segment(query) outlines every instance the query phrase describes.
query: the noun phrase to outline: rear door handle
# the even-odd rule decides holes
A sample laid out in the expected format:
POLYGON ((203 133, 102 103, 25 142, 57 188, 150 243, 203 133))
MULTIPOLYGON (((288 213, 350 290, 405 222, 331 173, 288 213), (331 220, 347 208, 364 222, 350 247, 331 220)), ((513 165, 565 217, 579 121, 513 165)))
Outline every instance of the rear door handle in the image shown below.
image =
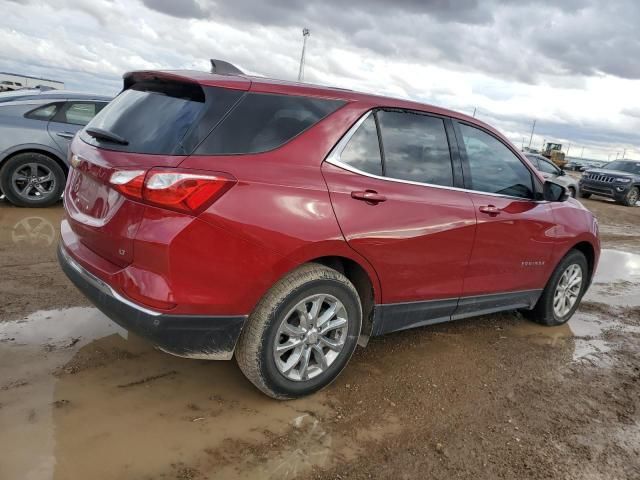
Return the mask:
POLYGON ((351 192, 351 197, 354 199, 364 201, 371 204, 377 204, 386 201, 386 196, 382 195, 377 192, 373 190, 366 190, 364 191, 355 191, 351 192))
POLYGON ((67 139, 71 139, 74 137, 74 133, 68 132, 57 132, 56 134, 60 137, 67 139))
POLYGON ((489 205, 487 206, 483 206, 479 207, 480 212, 487 214, 491 216, 496 216, 500 214, 501 212, 500 208, 497 207, 493 205, 489 205))

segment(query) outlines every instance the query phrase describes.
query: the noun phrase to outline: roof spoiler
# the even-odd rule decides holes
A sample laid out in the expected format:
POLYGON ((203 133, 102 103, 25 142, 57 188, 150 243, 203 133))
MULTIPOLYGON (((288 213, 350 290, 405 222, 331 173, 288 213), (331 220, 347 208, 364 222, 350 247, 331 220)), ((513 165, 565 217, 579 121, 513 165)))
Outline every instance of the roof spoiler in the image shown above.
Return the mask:
POLYGON ((243 72, 231 63, 222 60, 216 59, 210 59, 211 65, 211 73, 225 75, 244 75, 244 72, 243 72))

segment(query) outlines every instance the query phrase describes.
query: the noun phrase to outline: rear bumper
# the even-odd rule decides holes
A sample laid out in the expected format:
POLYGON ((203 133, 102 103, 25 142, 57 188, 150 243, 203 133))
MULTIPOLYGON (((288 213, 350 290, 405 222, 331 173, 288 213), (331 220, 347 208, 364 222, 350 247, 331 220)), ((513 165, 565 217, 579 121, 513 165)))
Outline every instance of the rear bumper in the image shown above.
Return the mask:
POLYGON ((130 301, 119 294, 107 284, 81 266, 66 252, 61 244, 58 249, 58 259, 63 271, 74 284, 101 312, 124 328, 142 337, 146 338, 163 351, 182 357, 217 360, 231 360, 239 336, 246 319, 244 315, 229 316, 173 315, 154 311, 130 301))

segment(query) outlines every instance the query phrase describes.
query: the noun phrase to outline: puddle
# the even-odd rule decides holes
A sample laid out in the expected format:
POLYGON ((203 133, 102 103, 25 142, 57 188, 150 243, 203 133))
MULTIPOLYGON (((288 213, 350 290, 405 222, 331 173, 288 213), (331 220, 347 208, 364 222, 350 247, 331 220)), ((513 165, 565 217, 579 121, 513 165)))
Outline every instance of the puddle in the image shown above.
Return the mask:
POLYGON ((73 308, 64 310, 40 312, 20 320, 0 323, 0 447, 3 459, 0 463, 0 478, 17 479, 120 478, 180 478, 180 469, 196 468, 210 476, 224 463, 221 458, 234 458, 223 478, 270 478, 264 472, 273 471, 273 478, 285 478, 283 467, 293 465, 291 458, 302 459, 293 472, 328 461, 331 451, 331 439, 326 436, 319 420, 309 412, 318 415, 329 412, 322 393, 307 399, 287 402, 274 401, 259 393, 242 375, 234 362, 211 362, 182 359, 159 352, 144 340, 129 335, 93 308, 73 308), (251 465, 245 451, 293 428, 299 430, 301 439, 307 438, 307 445, 283 446, 274 462, 251 465), (306 452, 301 458, 295 450, 301 448, 306 452))
POLYGON ((592 301, 617 306, 625 306, 629 307, 640 306, 640 255, 633 253, 604 249, 602 254, 593 284, 585 296, 584 301, 592 301))
POLYGON ((586 361, 598 366, 608 366, 611 362, 607 354, 612 348, 614 341, 607 339, 609 331, 631 334, 640 334, 640 327, 631 325, 622 321, 621 316, 627 314, 626 309, 640 306, 640 255, 616 250, 604 249, 601 254, 600 262, 592 285, 582 301, 582 305, 567 324, 557 327, 544 327, 527 321, 514 327, 514 333, 530 338, 534 342, 539 344, 562 347, 573 341, 573 350, 572 357, 574 361, 586 361))

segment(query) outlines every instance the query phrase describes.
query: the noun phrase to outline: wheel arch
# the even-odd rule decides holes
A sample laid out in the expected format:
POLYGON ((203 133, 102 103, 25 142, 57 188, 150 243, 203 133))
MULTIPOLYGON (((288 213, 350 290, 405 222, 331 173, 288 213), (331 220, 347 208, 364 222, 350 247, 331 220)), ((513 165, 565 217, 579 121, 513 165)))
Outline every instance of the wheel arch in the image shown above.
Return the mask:
POLYGON ((66 176, 68 175, 69 167, 59 153, 54 150, 41 145, 22 145, 12 149, 4 154, 0 161, 0 168, 9 160, 17 155, 27 153, 36 153, 44 155, 55 161, 61 168, 66 176))
POLYGON ((573 246, 569 251, 576 250, 580 252, 585 256, 587 260, 588 270, 588 283, 590 284, 592 280, 593 275, 595 268, 596 256, 596 252, 594 246, 590 242, 586 241, 581 241, 573 246))
POLYGON ((343 256, 332 255, 315 258, 305 263, 317 263, 334 269, 346 276, 356 289, 360 298, 362 309, 361 345, 365 346, 373 331, 376 289, 373 280, 365 268, 356 261, 351 258, 343 256))

